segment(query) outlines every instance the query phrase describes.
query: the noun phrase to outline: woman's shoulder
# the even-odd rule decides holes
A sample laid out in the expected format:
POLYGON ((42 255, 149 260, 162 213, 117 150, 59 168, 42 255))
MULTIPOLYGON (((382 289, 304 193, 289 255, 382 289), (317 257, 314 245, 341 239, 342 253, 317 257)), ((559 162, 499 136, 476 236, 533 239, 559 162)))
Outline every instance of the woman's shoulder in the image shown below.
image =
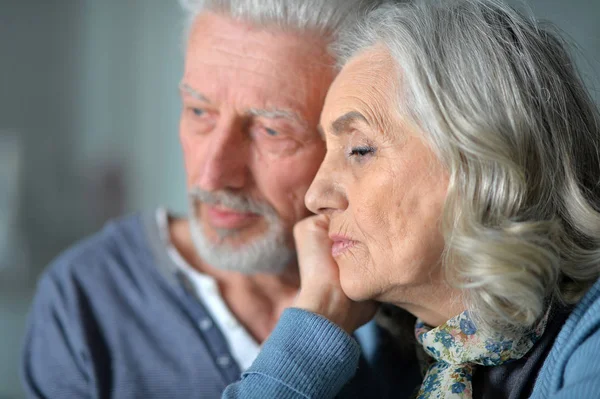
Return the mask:
POLYGON ((537 379, 532 397, 583 397, 593 397, 586 394, 597 394, 600 390, 600 279, 592 287, 574 308, 559 332, 537 379))
POLYGON ((566 321, 557 338, 555 346, 572 348, 581 345, 584 341, 593 340, 600 340, 600 280, 598 280, 584 296, 574 308, 566 321))

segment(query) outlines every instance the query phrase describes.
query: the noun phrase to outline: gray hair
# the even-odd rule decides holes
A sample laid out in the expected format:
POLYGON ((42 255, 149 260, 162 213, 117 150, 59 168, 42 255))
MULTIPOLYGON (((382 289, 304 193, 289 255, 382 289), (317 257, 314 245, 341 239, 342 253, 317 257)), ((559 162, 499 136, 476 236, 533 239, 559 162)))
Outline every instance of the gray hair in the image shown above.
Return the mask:
POLYGON ((451 284, 463 290, 467 306, 477 317, 478 324, 485 328, 520 328, 530 326, 543 316, 552 300, 576 303, 600 275, 600 138, 598 110, 586 90, 560 36, 528 15, 495 0, 437 0, 383 5, 358 26, 344 33, 337 47, 340 65, 351 57, 374 46, 384 46, 396 62, 400 109, 420 126, 428 142, 449 171, 450 179, 442 224, 446 247, 443 263, 446 277, 451 284))
POLYGON ((204 11, 213 12, 229 16, 235 19, 246 21, 259 26, 272 26, 285 30, 291 30, 301 32, 309 32, 321 35, 329 36, 333 38, 342 27, 352 25, 360 17, 380 4, 382 0, 179 0, 187 14, 186 37, 195 18, 204 11))

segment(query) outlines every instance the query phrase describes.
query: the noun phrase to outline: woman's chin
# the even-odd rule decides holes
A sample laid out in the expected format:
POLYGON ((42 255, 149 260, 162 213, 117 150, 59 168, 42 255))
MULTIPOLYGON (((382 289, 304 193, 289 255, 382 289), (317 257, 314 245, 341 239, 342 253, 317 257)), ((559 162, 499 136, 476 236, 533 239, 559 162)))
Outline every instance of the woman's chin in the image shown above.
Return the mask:
POLYGON ((376 294, 372 288, 363 279, 357 278, 345 278, 342 276, 340 276, 340 284, 342 289, 347 297, 356 302, 360 302, 375 299, 376 294))

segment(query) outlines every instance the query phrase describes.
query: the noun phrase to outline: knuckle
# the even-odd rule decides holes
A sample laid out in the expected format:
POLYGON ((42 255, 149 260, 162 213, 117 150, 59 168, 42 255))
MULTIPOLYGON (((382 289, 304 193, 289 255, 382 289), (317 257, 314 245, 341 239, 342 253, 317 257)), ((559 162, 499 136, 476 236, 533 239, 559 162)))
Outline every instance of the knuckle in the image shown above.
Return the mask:
POLYGON ((301 220, 295 224, 293 230, 293 234, 296 239, 300 237, 305 229, 305 220, 301 220))
POLYGON ((295 224, 293 230, 293 234, 296 239, 309 232, 318 230, 318 227, 316 223, 316 216, 310 216, 300 221, 295 224))

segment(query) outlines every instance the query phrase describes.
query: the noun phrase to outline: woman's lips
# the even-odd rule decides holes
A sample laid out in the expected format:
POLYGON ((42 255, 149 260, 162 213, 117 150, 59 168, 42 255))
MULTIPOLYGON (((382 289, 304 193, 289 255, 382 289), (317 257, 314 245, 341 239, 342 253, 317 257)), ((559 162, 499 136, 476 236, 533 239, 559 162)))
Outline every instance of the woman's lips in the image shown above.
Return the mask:
POLYGON ((249 213, 239 212, 232 209, 219 206, 209 206, 207 208, 207 214, 210 225, 216 228, 231 229, 241 228, 246 226, 260 215, 253 213, 249 213))
POLYGON ((332 257, 336 257, 340 255, 357 244, 357 241, 352 240, 344 236, 332 235, 334 236, 329 236, 333 243, 331 250, 332 257))

